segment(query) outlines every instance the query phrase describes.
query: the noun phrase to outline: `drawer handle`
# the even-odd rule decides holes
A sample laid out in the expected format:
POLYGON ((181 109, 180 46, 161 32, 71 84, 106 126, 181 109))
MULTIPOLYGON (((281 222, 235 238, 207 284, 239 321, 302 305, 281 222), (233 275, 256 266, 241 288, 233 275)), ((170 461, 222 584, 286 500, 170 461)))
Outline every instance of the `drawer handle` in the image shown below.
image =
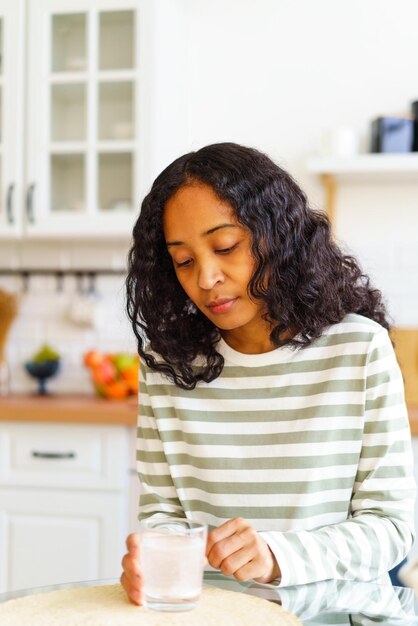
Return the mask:
POLYGON ((13 224, 14 222, 13 201, 13 194, 15 185, 13 183, 8 186, 7 194, 6 203, 8 222, 9 224, 13 224))
POLYGON ((35 187, 35 183, 31 183, 28 188, 27 194, 26 209, 27 216, 29 223, 34 223, 35 221, 34 208, 34 201, 33 203, 34 197, 35 187))
POLYGON ((32 456, 36 458, 55 459, 68 459, 75 458, 76 456, 75 452, 62 453, 46 452, 32 451, 32 456))

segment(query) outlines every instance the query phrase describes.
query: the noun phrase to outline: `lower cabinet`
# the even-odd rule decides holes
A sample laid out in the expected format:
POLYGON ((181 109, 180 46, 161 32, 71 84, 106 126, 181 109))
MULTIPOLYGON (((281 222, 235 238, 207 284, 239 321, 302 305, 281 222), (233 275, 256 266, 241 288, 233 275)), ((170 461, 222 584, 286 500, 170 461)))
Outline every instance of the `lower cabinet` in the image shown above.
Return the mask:
POLYGON ((135 461, 132 457, 132 441, 133 429, 125 426, 103 426, 38 423, 12 423, 0 422, 0 592, 77 581, 116 578, 120 576, 126 536, 132 528, 132 518, 136 496, 132 496, 132 473, 135 461))
POLYGON ((110 578, 120 575, 121 541, 125 528, 124 502, 120 494, 59 493, 55 491, 23 490, 16 492, 0 491, 1 512, 0 517, 0 533, 2 549, 0 553, 2 586, 4 591, 76 581, 110 578))

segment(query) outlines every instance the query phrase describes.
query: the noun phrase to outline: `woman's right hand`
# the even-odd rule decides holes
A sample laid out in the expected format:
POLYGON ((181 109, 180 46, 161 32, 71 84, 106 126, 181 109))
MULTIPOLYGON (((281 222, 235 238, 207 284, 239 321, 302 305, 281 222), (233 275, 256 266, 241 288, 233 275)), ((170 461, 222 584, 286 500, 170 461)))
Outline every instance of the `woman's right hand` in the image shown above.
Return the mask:
POLYGON ((126 592, 131 602, 138 605, 142 605, 142 573, 139 564, 139 536, 136 532, 128 536, 126 540, 126 545, 128 552, 123 556, 122 563, 123 572, 120 578, 120 581, 126 592))

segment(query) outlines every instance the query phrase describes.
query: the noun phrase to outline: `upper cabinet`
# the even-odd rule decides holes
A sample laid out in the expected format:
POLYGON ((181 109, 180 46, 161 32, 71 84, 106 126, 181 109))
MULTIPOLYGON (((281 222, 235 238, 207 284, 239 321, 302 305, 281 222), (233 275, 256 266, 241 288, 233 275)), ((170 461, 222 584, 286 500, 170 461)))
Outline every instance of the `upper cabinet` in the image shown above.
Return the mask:
POLYGON ((150 138, 144 128, 147 111, 152 105, 152 97, 148 90, 149 53, 144 47, 149 38, 145 31, 152 21, 149 2, 126 0, 0 0, 0 237, 126 236, 130 235, 144 189, 146 174, 146 143, 150 138))

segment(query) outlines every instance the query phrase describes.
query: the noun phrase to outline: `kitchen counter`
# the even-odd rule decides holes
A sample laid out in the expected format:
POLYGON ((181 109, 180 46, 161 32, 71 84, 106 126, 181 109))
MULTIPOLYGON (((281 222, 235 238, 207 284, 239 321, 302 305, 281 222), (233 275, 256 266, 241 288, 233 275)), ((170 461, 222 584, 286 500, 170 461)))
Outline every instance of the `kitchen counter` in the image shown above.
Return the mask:
POLYGON ((408 406, 408 411, 409 419, 411 430, 412 435, 418 436, 418 406, 408 406))
MULTIPOLYGON (((0 421, 44 421, 76 423, 123 424, 135 426, 137 421, 137 398, 126 400, 105 400, 92 395, 54 395, 43 397, 32 395, 12 395, 5 397, 0 397, 0 421)), ((408 410, 412 435, 418 436, 418 406, 410 405, 408 410)))
POLYGON ((76 423, 123 424, 135 427, 137 419, 137 397, 126 400, 107 400, 91 395, 53 395, 47 396, 23 395, 0 396, 0 421, 34 421, 76 423))

